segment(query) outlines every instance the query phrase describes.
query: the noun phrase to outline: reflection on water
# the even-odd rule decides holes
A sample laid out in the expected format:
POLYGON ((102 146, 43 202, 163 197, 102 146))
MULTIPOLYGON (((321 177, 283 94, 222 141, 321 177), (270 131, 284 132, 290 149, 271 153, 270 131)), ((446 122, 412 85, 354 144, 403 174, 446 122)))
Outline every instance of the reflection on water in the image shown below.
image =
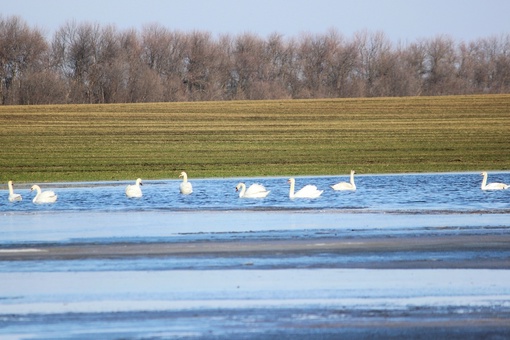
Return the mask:
MULTIPOLYGON (((356 176, 357 191, 353 192, 334 191, 330 186, 340 181, 348 181, 348 176, 330 177, 296 177, 296 190, 307 184, 313 184, 324 191, 321 197, 314 199, 288 199, 289 187, 286 178, 255 178, 191 179, 194 189, 193 195, 183 195, 179 193, 180 180, 144 180, 143 197, 139 199, 128 199, 124 193, 125 186, 131 182, 58 183, 41 185, 43 188, 55 190, 59 197, 57 203, 50 205, 36 205, 31 202, 34 195, 28 188, 18 185, 15 191, 23 195, 23 201, 15 203, 7 202, 8 193, 5 189, 0 193, 4 198, 0 206, 0 212, 77 211, 132 211, 155 210, 181 211, 198 210, 291 210, 295 209, 383 211, 390 212, 400 211, 424 213, 434 211, 476 212, 483 211, 507 212, 510 208, 510 190, 496 191, 481 191, 480 186, 482 178, 479 173, 448 173, 442 174, 370 175, 360 175, 356 176), (261 199, 240 199, 235 191, 235 185, 241 181, 249 185, 253 183, 262 183, 271 192, 268 197, 261 199)), ((489 178, 490 183, 496 181, 510 183, 510 173, 490 173, 489 178)))

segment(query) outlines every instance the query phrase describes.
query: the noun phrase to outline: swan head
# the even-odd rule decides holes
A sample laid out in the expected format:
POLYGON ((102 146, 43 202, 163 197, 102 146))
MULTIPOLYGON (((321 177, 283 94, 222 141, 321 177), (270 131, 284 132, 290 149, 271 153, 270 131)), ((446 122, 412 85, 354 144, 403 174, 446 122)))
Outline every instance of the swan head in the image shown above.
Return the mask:
POLYGON ((481 172, 482 177, 483 176, 486 176, 487 174, 487 172, 483 171, 485 172, 481 172))
POLYGON ((13 181, 11 180, 9 180, 8 183, 9 186, 12 186, 13 185, 13 181))
POLYGON ((295 179, 293 178, 289 178, 287 182, 289 184, 294 184, 295 183, 295 179))
POLYGON ((38 190, 39 189, 40 191, 40 187, 38 185, 34 185, 31 187, 31 191, 38 190))
POLYGON ((136 183, 138 185, 143 185, 142 180, 141 178, 137 178, 136 183))
POLYGON ((235 187, 237 193, 241 188, 242 186, 242 183, 238 183, 240 184, 236 184, 238 185, 235 187))
POLYGON ((183 177, 186 178, 187 176, 186 171, 185 173, 184 171, 180 173, 179 178, 183 177))

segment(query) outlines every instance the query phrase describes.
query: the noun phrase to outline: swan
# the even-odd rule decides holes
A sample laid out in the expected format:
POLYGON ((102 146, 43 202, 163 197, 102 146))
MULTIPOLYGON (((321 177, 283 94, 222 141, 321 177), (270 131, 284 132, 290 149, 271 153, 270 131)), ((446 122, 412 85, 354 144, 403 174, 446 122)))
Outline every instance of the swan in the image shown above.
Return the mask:
POLYGON ((318 190, 316 186, 312 185, 307 185, 298 191, 294 193, 295 187, 295 179, 291 177, 288 181, 289 184, 290 182, 290 187, 289 196, 291 199, 296 198, 315 198, 319 197, 322 193, 323 192, 322 190, 318 190))
POLYGON ((37 193, 33 200, 33 203, 39 204, 46 203, 54 203, 57 199, 57 195, 52 191, 47 191, 41 192, 41 188, 37 185, 34 185, 31 187, 31 191, 36 191, 37 193))
POLYGON ((180 185, 180 192, 183 194, 187 195, 192 193, 193 192, 191 183, 187 181, 187 173, 185 172, 181 172, 181 173, 179 176, 180 179, 182 176, 183 180, 182 183, 180 185))
POLYGON ((137 198, 142 197, 142 191, 140 187, 142 185, 143 185, 141 178, 139 178, 135 181, 137 182, 133 185, 128 185, 125 190, 126 195, 131 198, 137 198))
POLYGON ((20 201, 22 200, 22 196, 19 194, 14 193, 13 188, 13 183, 12 181, 8 181, 9 194, 9 198, 8 198, 10 202, 20 201))
POLYGON ((351 170, 350 175, 350 183, 344 182, 340 182, 332 186, 331 187, 335 190, 348 191, 346 190, 354 191, 356 190, 356 186, 354 181, 354 177, 355 171, 353 170, 351 170))
POLYGON ((500 190, 509 188, 509 185, 502 183, 498 183, 496 182, 487 184, 487 179, 488 175, 487 172, 482 172, 481 174, 483 177, 481 188, 483 190, 500 190))
POLYGON ((245 183, 239 183, 236 187, 236 192, 240 191, 239 193, 239 197, 242 198, 263 198, 267 196, 270 192, 262 185, 260 184, 252 184, 247 190, 245 183))

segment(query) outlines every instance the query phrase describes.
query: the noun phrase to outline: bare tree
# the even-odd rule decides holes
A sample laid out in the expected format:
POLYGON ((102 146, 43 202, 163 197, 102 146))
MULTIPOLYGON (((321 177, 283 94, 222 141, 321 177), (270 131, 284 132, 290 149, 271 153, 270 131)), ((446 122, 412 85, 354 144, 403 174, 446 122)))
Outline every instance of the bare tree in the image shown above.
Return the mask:
POLYGON ((285 42, 282 35, 273 32, 266 41, 261 41, 263 48, 262 52, 264 64, 259 69, 259 73, 263 71, 263 79, 260 79, 262 89, 258 91, 264 99, 274 99, 291 98, 291 94, 290 90, 292 82, 295 65, 295 56, 294 45, 292 41, 285 42))
POLYGON ((342 36, 335 31, 331 31, 332 37, 336 42, 327 64, 327 80, 326 78, 327 94, 328 97, 349 97, 353 95, 353 79, 355 74, 358 57, 357 47, 356 47, 355 43, 346 41, 343 36, 342 36))
POLYGON ((305 98, 309 98, 324 97, 327 92, 326 87, 329 67, 329 63, 337 46, 337 41, 330 36, 326 35, 314 35, 307 34, 302 36, 298 54, 299 54, 302 86, 299 96, 305 98))
POLYGON ((494 55, 494 71, 492 74, 493 81, 492 92, 499 93, 504 93, 510 91, 510 34, 506 34, 499 37, 492 38, 493 43, 495 52, 494 55))
POLYGON ((383 32, 370 33, 366 31, 355 33, 355 42, 358 48, 359 56, 358 71, 360 96, 389 96, 394 95, 393 83, 397 79, 395 67, 396 68, 395 56, 392 51, 392 47, 391 43, 383 32))
POLYGON ((222 98, 223 90, 223 85, 219 80, 222 78, 217 75, 220 69, 218 56, 221 55, 218 45, 214 42, 209 33, 197 31, 194 31, 187 36, 187 46, 184 59, 185 73, 183 81, 186 87, 186 93, 187 99, 191 101, 210 100, 217 100, 222 98))
POLYGON ((19 104, 41 105, 42 104, 63 104, 67 103, 67 89, 61 78, 57 74, 51 70, 45 70, 41 71, 30 71, 25 74, 21 83, 19 97, 19 104))
POLYGON ((453 94, 456 87, 456 57, 454 41, 450 37, 444 36, 440 36, 428 41, 426 45, 426 61, 425 59, 426 71, 424 77, 424 93, 430 95, 442 95, 453 94))
POLYGON ((284 39, 282 35, 274 32, 265 39, 251 33, 245 33, 237 36, 223 35, 214 40, 210 33, 197 31, 187 33, 169 30, 158 24, 147 25, 139 32, 133 29, 120 32, 113 26, 101 26, 96 24, 69 22, 56 31, 49 45, 37 29, 32 29, 18 17, 0 18, 0 104, 72 103, 105 103, 202 100, 260 99, 432 95, 483 93, 506 93, 510 91, 510 34, 495 36, 457 44, 452 38, 443 35, 394 47, 383 32, 359 31, 349 40, 333 29, 323 34, 305 34, 284 39))
POLYGON ((401 50, 400 55, 401 55, 400 62, 405 74, 405 82, 407 85, 408 91, 402 95, 412 95, 417 96, 422 94, 425 78, 427 73, 426 58, 427 58, 425 42, 423 41, 417 41, 419 42, 412 43, 406 48, 401 50))
POLYGON ((254 34, 246 33, 236 37, 233 43, 232 53, 233 59, 233 67, 231 71, 231 84, 235 92, 234 99, 260 99, 264 98, 266 94, 263 88, 263 83, 267 81, 267 75, 266 68, 267 64, 264 52, 264 42, 254 34))
POLYGON ((99 35, 99 25, 84 24, 78 25, 74 22, 68 22, 55 33, 52 45, 53 53, 55 57, 56 65, 68 81, 70 100, 74 103, 94 103, 92 87, 94 86, 94 80, 91 74, 96 61, 97 43, 99 35))
POLYGON ((42 34, 39 30, 30 28, 21 18, 15 16, 8 19, 4 19, 0 18, 0 99, 2 104, 18 104, 21 86, 26 72, 41 70, 46 66, 44 63, 48 46, 42 34))
POLYGON ((186 35, 179 32, 172 32, 158 24, 153 24, 143 28, 142 35, 142 58, 144 62, 150 69, 155 71, 159 77, 163 88, 161 101, 166 101, 185 100, 185 87, 182 82, 185 76, 185 55, 187 46, 186 35))
POLYGON ((90 78, 92 83, 91 90, 93 94, 93 101, 99 103, 112 103, 119 102, 118 97, 119 93, 122 93, 122 88, 124 84, 122 69, 123 56, 121 52, 120 38, 114 26, 107 26, 101 30, 96 44, 95 62, 92 67, 90 78))

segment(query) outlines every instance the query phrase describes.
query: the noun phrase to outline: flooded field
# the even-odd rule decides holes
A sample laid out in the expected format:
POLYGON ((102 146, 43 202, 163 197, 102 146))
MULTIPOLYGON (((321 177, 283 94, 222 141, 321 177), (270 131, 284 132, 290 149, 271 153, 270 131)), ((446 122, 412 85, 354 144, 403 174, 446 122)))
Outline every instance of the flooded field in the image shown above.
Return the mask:
MULTIPOLYGON (((330 186, 349 177, 296 177, 296 189, 312 183, 325 192, 317 199, 290 199, 287 178, 257 178, 189 179, 193 186, 192 195, 180 195, 178 180, 144 181, 142 198, 128 199, 123 192, 128 182, 54 183, 41 185, 43 190, 54 190, 59 197, 55 204, 33 205, 30 185, 15 185, 15 191, 23 196, 22 202, 9 203, 6 187, 1 190, 0 221, 0 337, 16 339, 77 338, 129 339, 154 338, 347 338, 387 337, 438 338, 501 338, 510 333, 510 190, 482 191, 480 173, 449 173, 445 174, 371 175, 356 176, 357 191, 334 191, 330 186), (264 184, 271 193, 264 199, 239 198, 234 188, 239 182, 264 184)), ((489 173, 489 182, 510 182, 510 173, 489 173)))

